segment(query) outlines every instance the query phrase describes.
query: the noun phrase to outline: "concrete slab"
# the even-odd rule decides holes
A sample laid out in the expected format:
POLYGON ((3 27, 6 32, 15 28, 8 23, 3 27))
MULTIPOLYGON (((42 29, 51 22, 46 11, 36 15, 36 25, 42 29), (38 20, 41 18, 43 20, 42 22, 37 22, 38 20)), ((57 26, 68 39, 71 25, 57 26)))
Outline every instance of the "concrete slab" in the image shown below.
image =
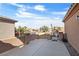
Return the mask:
POLYGON ((55 42, 50 41, 49 42, 45 42, 40 48, 34 55, 37 56, 68 56, 69 54, 69 53, 64 45, 61 41, 56 41, 58 42, 54 41, 55 42))
POLYGON ((16 48, 1 54, 0 55, 3 56, 69 56, 70 55, 68 51, 63 42, 59 41, 53 41, 45 39, 36 39, 32 41, 31 40, 30 44, 27 45, 21 48, 16 48))

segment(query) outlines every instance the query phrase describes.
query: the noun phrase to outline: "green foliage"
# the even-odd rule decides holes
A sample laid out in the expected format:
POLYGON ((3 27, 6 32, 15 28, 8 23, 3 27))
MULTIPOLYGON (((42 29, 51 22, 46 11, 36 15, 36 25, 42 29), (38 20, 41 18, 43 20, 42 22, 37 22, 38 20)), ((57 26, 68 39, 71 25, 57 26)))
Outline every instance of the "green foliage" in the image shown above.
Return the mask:
POLYGON ((39 29, 43 32, 46 32, 50 29, 46 26, 43 26, 39 29))
POLYGON ((61 30, 61 27, 58 27, 58 30, 61 30))
POLYGON ((61 27, 54 27, 54 30, 61 30, 61 27))
POLYGON ((30 31, 29 30, 26 26, 22 27, 20 26, 17 28, 15 28, 15 31, 21 33, 19 35, 21 36, 30 31))

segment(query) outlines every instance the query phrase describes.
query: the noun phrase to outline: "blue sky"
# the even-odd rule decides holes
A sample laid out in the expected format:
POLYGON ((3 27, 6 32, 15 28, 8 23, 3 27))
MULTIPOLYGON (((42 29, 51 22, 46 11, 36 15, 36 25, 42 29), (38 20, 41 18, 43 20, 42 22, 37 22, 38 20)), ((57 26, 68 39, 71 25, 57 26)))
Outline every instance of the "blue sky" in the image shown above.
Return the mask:
POLYGON ((50 26, 51 23, 53 26, 64 26, 63 21, 62 23, 63 18, 67 12, 67 11, 69 8, 71 4, 67 3, 3 3, 1 4, 0 5, 0 9, 1 13, 0 11, 0 16, 3 16, 11 18, 18 21, 15 25, 17 26, 15 27, 21 26, 25 26, 33 28, 38 28, 45 25, 48 26, 50 26))

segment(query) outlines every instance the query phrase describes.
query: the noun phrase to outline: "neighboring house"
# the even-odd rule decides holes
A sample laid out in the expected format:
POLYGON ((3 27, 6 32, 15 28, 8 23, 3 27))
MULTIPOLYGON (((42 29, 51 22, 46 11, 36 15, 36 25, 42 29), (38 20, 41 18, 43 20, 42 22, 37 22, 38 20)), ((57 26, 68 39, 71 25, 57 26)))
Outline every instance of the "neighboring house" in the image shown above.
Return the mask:
POLYGON ((72 4, 70 8, 64 18, 65 30, 66 35, 67 33, 68 42, 72 45, 73 49, 74 47, 79 54, 79 3, 75 3, 73 4, 72 4))
POLYGON ((15 29, 15 23, 16 21, 8 18, 2 17, 0 17, 0 40, 4 39, 8 39, 14 37, 15 35, 15 31, 14 33, 15 29))
POLYGON ((8 18, 2 17, 0 17, 0 41, 2 41, 6 43, 12 44, 14 46, 18 46, 23 44, 20 40, 15 37, 15 22, 18 22, 16 21, 8 18))

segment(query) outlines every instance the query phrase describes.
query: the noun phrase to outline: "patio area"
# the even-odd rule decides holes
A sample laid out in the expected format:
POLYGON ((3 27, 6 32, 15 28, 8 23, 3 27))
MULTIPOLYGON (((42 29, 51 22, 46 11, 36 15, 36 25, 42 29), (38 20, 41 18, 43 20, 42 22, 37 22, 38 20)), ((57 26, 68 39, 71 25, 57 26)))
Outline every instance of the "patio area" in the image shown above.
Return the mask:
POLYGON ((70 56, 70 55, 66 47, 63 42, 58 40, 59 41, 54 41, 46 39, 34 39, 36 40, 32 40, 29 44, 22 47, 18 47, 8 51, 1 54, 0 55, 3 56, 70 56))

